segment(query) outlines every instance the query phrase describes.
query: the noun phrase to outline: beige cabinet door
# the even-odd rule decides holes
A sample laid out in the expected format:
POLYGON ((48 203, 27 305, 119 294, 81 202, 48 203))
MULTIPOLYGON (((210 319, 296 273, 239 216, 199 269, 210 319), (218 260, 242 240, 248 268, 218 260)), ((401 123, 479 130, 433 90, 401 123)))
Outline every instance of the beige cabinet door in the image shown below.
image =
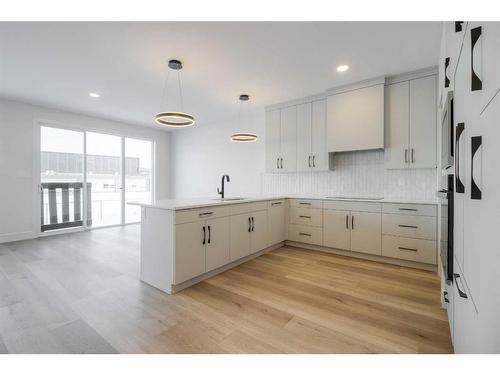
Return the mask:
POLYGON ((377 255, 381 255, 382 238, 381 235, 382 230, 381 225, 381 213, 356 212, 352 210, 350 223, 351 227, 351 250, 353 251, 377 255))
POLYGON ((229 217, 224 217, 222 218, 212 219, 206 221, 207 232, 206 249, 206 270, 207 272, 220 267, 230 262, 230 230, 229 217))
POLYGON ((305 103, 297 106, 297 172, 304 172, 311 171, 312 167, 311 137, 312 104, 310 103, 305 103))
POLYGON ((176 246, 175 253, 175 260, 174 279, 176 285, 204 273, 205 271, 205 245, 207 238, 207 231, 204 220, 192 223, 181 224, 175 225, 175 242, 176 246))
POLYGON ((410 105, 410 137, 409 168, 436 168, 436 128, 437 107, 436 104, 436 75, 410 80, 410 89, 409 93, 410 105))
POLYGON ((399 169, 408 168, 409 152, 409 81, 403 82, 387 85, 385 89, 385 148, 384 152, 385 156, 385 167, 388 169, 399 169))
POLYGON ((329 210, 325 209, 323 212, 323 246, 346 250, 350 250, 350 211, 334 210, 329 210))
POLYGON ((251 214, 246 212, 245 214, 235 215, 230 217, 230 260, 233 261, 241 258, 250 254, 250 242, 251 220, 251 214))
POLYGON ((280 163, 281 151, 280 147, 281 139, 280 141, 281 135, 281 112, 279 109, 272 111, 266 112, 266 173, 276 173, 280 171, 280 163))
POLYGON ((329 170, 328 157, 328 153, 326 149, 326 100, 321 100, 312 102, 312 113, 311 136, 312 166, 312 171, 324 171, 329 170))
POLYGON ((283 172, 296 172, 297 168, 297 106, 291 106, 281 110, 281 144, 280 171, 283 172))
POLYGON ((268 227, 269 245, 273 245, 285 241, 286 237, 285 204, 284 199, 279 201, 274 201, 270 202, 268 213, 268 227))
POLYGON ((250 252, 254 253, 264 249, 268 246, 268 220, 267 211, 259 211, 251 213, 251 223, 250 246, 250 252))

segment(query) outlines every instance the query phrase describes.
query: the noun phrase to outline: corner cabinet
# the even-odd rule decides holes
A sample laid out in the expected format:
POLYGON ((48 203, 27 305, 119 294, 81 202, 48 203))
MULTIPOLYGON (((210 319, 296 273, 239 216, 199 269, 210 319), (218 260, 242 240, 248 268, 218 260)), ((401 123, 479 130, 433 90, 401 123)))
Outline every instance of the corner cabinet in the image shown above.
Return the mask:
POLYGON ((436 151, 437 133, 436 120, 437 116, 436 107, 437 78, 435 74, 424 77, 387 85, 385 89, 385 168, 390 169, 399 169, 436 168, 436 151))

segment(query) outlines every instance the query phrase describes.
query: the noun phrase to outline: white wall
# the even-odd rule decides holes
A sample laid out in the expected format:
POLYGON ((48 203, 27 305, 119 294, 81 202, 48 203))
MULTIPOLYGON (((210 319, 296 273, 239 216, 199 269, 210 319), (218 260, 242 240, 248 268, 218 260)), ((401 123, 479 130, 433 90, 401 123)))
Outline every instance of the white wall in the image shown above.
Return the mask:
POLYGON ((222 174, 229 174, 231 181, 226 184, 226 196, 254 196, 260 194, 262 174, 265 169, 265 120, 264 109, 254 111, 245 115, 240 124, 236 117, 227 119, 217 123, 207 124, 198 124, 190 128, 176 130, 172 138, 172 194, 175 198, 186 197, 216 197, 222 174), (257 142, 248 143, 234 142, 230 140, 230 135, 238 131, 253 132, 257 133, 259 138, 257 142))
POLYGON ((170 153, 170 136, 167 132, 139 126, 126 124, 68 112, 36 106, 14 101, 0 99, 0 242, 4 242, 36 236, 39 224, 39 213, 37 192, 38 176, 33 172, 37 170, 38 157, 40 150, 36 122, 42 121, 76 129, 97 131, 125 136, 152 139, 156 145, 156 196, 160 199, 165 199, 169 197, 170 153))

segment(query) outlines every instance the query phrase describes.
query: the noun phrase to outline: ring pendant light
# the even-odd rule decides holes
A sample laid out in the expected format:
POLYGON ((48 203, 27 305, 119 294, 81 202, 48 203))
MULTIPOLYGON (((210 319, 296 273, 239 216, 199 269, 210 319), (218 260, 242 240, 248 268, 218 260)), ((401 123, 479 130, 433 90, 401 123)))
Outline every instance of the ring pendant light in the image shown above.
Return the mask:
MULTIPOLYGON (((236 133, 231 135, 230 139, 235 142, 253 142, 257 141, 258 138, 256 134, 252 133, 246 133, 241 132, 243 133, 236 133)), ((240 104, 238 120, 238 121, 241 126, 241 119, 240 121, 241 113, 241 103, 249 100, 249 95, 245 94, 243 94, 239 96, 240 104)))
MULTIPOLYGON (((182 68, 182 62, 178 60, 170 60, 168 63, 168 67, 173 70, 177 71, 178 79, 179 92, 181 111, 167 111, 158 113, 155 117, 155 122, 159 125, 177 128, 182 127, 186 127, 194 125, 195 121, 194 116, 183 112, 183 103, 182 90, 180 78, 180 71, 182 68)), ((164 102, 167 87, 168 83, 169 73, 171 72, 168 72, 165 83, 163 94, 162 103, 164 102)))

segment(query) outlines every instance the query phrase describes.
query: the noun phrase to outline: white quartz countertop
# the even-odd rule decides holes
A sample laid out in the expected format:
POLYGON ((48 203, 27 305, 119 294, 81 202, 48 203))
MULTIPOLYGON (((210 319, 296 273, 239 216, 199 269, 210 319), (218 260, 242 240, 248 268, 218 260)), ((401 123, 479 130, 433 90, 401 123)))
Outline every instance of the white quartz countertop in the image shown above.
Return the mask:
POLYGON ((323 196, 289 195, 282 195, 278 196, 266 196, 246 197, 242 199, 235 200, 229 197, 225 200, 216 197, 212 198, 185 198, 165 200, 158 200, 154 201, 150 204, 135 202, 130 202, 127 204, 145 207, 172 210, 180 210, 232 204, 238 204, 289 198, 290 199, 305 199, 342 201, 365 202, 393 203, 408 204, 425 204, 436 205, 439 203, 438 199, 426 200, 410 200, 398 198, 359 197, 327 197, 323 196))

